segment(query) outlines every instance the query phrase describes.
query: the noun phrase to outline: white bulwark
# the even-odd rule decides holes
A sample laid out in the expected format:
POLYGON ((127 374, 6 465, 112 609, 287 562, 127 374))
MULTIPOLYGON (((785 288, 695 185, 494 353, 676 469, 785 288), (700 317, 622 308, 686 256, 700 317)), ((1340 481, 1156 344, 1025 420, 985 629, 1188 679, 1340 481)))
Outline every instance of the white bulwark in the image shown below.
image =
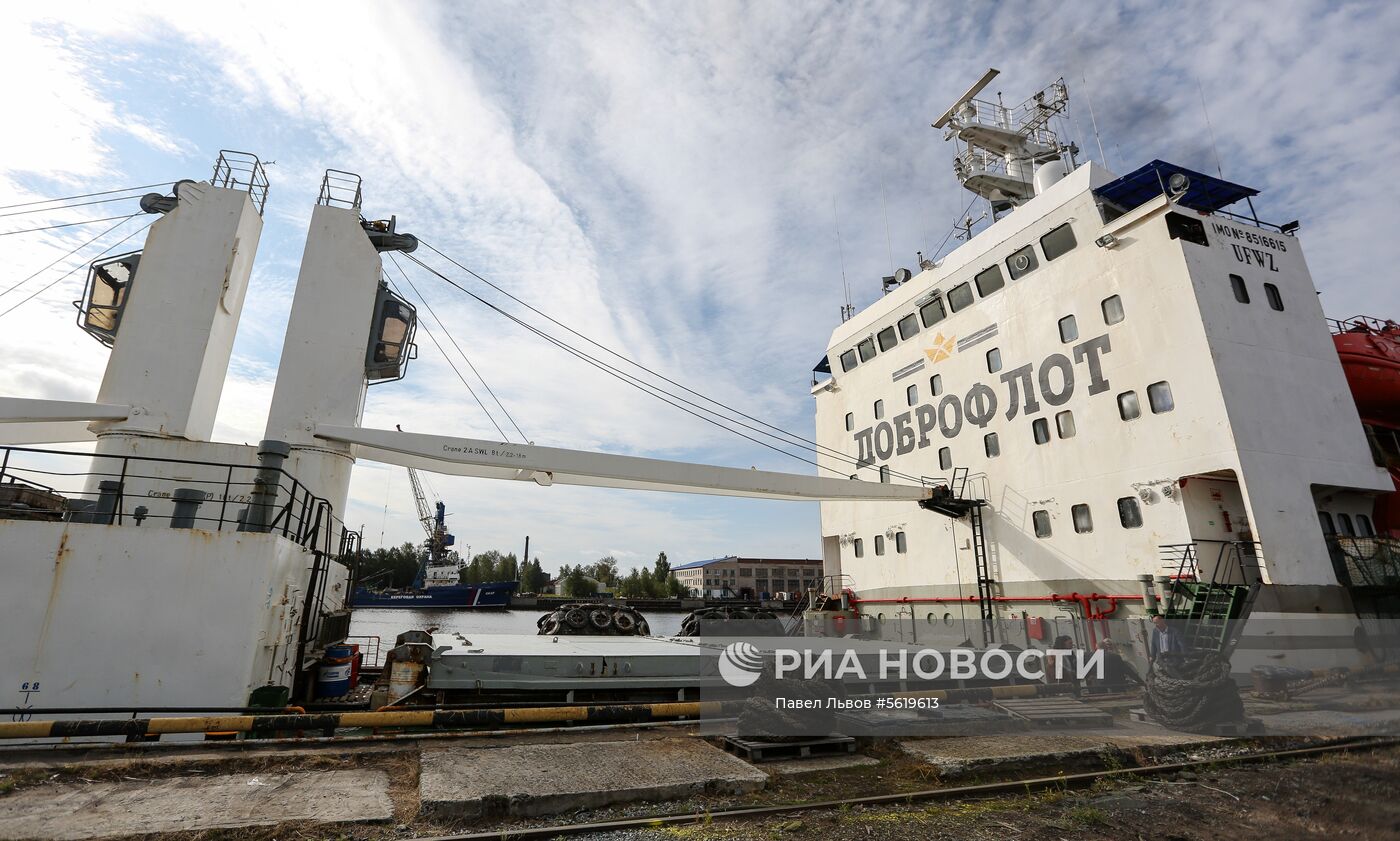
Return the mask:
POLYGON ((1143 589, 1140 578, 1180 575, 1183 562, 1210 570, 1218 562, 1262 583, 1235 660, 1237 671, 1258 662, 1309 667, 1358 662, 1354 633, 1361 622, 1338 580, 1315 512, 1324 506, 1369 513, 1374 493, 1393 489, 1372 459, 1297 237, 1218 210, 1218 203, 1255 192, 1158 161, 1121 180, 1089 162, 1001 207, 999 219, 835 329, 814 393, 819 444, 860 460, 859 469, 825 455, 823 466, 871 481, 912 477, 949 484, 951 496, 980 501, 981 548, 970 517, 942 516, 913 503, 824 501, 821 519, 827 575, 844 576, 862 605, 867 627, 889 636, 980 638, 978 605, 955 600, 979 593, 979 575, 994 603, 993 640, 1036 644, 1051 633, 1069 633, 1081 647, 1106 633, 1139 635, 1142 617, 1164 585, 1143 589))

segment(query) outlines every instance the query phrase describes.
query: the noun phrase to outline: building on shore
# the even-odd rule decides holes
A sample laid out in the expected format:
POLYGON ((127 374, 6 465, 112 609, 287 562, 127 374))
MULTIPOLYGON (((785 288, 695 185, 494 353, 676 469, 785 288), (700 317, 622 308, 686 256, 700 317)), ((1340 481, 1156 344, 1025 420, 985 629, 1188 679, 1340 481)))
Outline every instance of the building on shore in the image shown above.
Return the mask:
POLYGON ((715 598, 763 599, 776 598, 778 593, 800 594, 808 589, 819 587, 822 579, 822 561, 818 559, 786 559, 727 556, 713 559, 697 561, 674 567, 673 572, 693 597, 715 598))

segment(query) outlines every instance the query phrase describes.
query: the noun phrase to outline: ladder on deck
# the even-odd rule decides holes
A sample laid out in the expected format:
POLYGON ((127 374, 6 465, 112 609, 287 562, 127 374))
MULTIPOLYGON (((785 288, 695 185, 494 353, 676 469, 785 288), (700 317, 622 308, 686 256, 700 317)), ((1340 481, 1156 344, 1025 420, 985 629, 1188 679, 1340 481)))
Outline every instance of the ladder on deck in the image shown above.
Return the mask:
POLYGON ((955 468, 950 482, 935 484, 930 498, 920 502, 921 506, 954 519, 967 519, 971 529, 980 614, 983 628, 983 640, 985 645, 991 645, 995 636, 995 605, 993 599, 997 582, 992 576, 983 511, 986 500, 968 496, 969 472, 967 467, 955 468))
POLYGON ((1247 617, 1259 588, 1257 543, 1243 541, 1198 541, 1191 543, 1160 546, 1169 569, 1176 568, 1162 615, 1179 627, 1188 650, 1217 652, 1228 657, 1239 639, 1235 633, 1247 617), (1203 565, 1198 544, 1218 548, 1213 564, 1203 565))

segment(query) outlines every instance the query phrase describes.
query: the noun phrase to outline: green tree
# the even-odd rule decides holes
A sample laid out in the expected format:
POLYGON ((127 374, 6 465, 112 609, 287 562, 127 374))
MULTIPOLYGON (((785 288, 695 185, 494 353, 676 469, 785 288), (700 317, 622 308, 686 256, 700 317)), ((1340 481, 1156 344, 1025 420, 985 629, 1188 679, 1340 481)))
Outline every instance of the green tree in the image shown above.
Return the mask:
POLYGON ((549 582, 549 577, 543 570, 538 558, 528 560, 522 565, 520 574, 521 590, 528 593, 539 593, 545 589, 549 582))
POLYGON ((641 598, 647 595, 644 583, 641 576, 637 570, 633 569, 617 586, 617 594, 625 598, 641 598))
POLYGON ((564 595, 575 598, 581 598, 596 595, 596 585, 585 572, 584 567, 573 567, 563 581, 564 595))
POLYGON ((347 560, 357 571, 356 581, 375 589, 408 587, 414 580, 422 552, 420 548, 409 542, 400 546, 370 550, 360 550, 347 560))
POLYGON ((612 556, 605 556, 589 567, 585 573, 595 579, 601 584, 607 587, 615 587, 619 580, 619 568, 618 561, 612 556))
POLYGON ((667 578, 665 583, 667 592, 664 594, 674 598, 680 598, 688 595, 688 589, 673 572, 667 578))
POLYGON ((671 573, 671 567, 665 552, 661 551, 656 559, 653 571, 653 578, 659 582, 665 582, 671 573))

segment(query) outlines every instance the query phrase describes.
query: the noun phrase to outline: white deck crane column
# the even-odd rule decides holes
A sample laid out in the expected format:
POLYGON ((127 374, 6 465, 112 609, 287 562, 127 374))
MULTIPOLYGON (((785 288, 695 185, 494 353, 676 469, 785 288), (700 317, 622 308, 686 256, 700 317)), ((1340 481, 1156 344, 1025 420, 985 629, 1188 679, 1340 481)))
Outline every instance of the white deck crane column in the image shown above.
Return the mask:
POLYGON ((205 183, 180 182, 176 207, 150 228, 96 402, 133 407, 123 420, 94 422, 97 434, 128 432, 203 441, 210 440, 263 222, 250 193, 243 189, 213 186, 205 183))
POLYGON ((354 176, 352 197, 341 200, 335 190, 336 176, 349 174, 329 172, 311 219, 276 380, 265 438, 291 445, 286 469, 332 505, 337 514, 344 512, 354 460, 349 443, 317 439, 314 434, 317 424, 356 427, 360 422, 367 387, 366 350, 373 332, 382 268, 381 254, 361 218, 359 180, 354 176))

